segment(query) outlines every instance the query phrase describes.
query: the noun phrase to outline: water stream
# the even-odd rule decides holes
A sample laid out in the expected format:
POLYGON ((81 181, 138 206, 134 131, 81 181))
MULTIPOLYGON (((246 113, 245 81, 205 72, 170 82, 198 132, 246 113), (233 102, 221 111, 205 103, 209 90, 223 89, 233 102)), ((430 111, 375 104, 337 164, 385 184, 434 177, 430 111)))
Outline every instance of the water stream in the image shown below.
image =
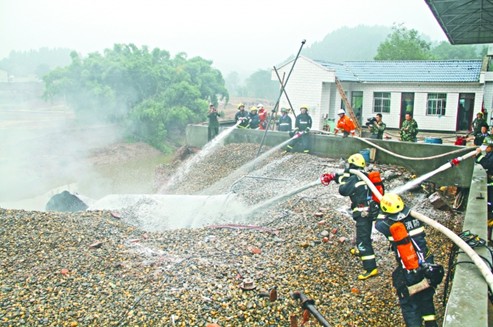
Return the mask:
POLYGON ((236 124, 225 129, 203 147, 200 152, 190 158, 178 168, 174 174, 170 177, 169 181, 158 190, 159 194, 165 193, 167 189, 173 187, 183 179, 193 166, 199 163, 206 157, 212 154, 219 146, 224 145, 224 141, 237 127, 240 122, 239 120, 236 124))

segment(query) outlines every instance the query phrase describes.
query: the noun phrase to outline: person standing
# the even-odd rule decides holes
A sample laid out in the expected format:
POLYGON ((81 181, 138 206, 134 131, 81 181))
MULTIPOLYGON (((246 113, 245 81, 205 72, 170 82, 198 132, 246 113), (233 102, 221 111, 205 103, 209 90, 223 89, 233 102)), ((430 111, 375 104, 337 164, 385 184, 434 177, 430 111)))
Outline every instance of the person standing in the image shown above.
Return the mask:
POLYGON ((417 142, 418 126, 417 122, 413 119, 413 117, 411 113, 406 113, 405 115, 405 119, 402 124, 402 126, 400 130, 400 133, 401 141, 416 142, 417 142))
POLYGON ((281 108, 281 115, 279 118, 277 123, 277 127, 278 131, 289 132, 292 130, 292 120, 290 116, 288 114, 288 109, 284 108, 281 108))
POLYGON ((401 197, 394 193, 386 193, 381 199, 380 204, 381 212, 376 218, 375 228, 387 237, 395 254, 397 266, 392 274, 392 283, 397 292, 401 310, 406 326, 411 327, 419 326, 432 327, 437 327, 433 297, 435 293, 435 289, 442 280, 444 272, 442 266, 434 263, 434 257, 429 250, 426 242, 424 228, 419 220, 411 216, 411 210, 404 203, 401 197))
POLYGON ((294 148, 300 141, 303 148, 304 153, 310 153, 310 145, 309 132, 312 126, 312 120, 308 113, 308 106, 301 106, 300 109, 301 113, 296 117, 295 124, 295 128, 293 132, 290 133, 291 137, 297 134, 297 137, 293 138, 291 142, 286 146, 286 151, 291 152, 294 148))
POLYGON ((351 169, 355 170, 364 171, 366 164, 364 157, 359 153, 351 155, 347 160, 348 167, 342 174, 334 173, 323 174, 320 178, 323 185, 328 186, 333 179, 339 186, 339 193, 344 196, 348 196, 351 201, 352 216, 356 224, 356 249, 351 249, 351 254, 358 255, 361 259, 364 271, 358 277, 359 280, 365 280, 378 274, 375 255, 372 245, 372 241, 371 237, 373 222, 378 212, 378 206, 372 199, 371 192, 366 183, 357 175, 350 172, 351 169), (377 210, 374 210, 375 206, 377 210))
POLYGON ((260 120, 259 127, 260 130, 265 130, 267 126, 267 116, 268 114, 266 110, 263 105, 264 104, 259 103, 257 106, 259 119, 260 120))
POLYGON ((472 121, 471 128, 473 135, 475 135, 481 132, 481 127, 484 126, 488 126, 488 125, 485 118, 484 120, 483 114, 482 112, 478 112, 475 119, 472 121))
POLYGON ((338 112, 339 119, 338 119, 334 133, 336 136, 340 130, 343 134, 343 137, 346 137, 350 135, 354 136, 356 127, 354 123, 351 118, 346 115, 344 109, 339 109, 338 112))
POLYGON ((220 113, 218 112, 213 104, 209 104, 209 111, 207 116, 209 121, 208 124, 208 141, 210 141, 214 138, 219 134, 219 124, 218 117, 220 117, 220 113))
POLYGON ((238 128, 247 128, 249 123, 248 117, 248 113, 245 110, 245 105, 242 103, 241 102, 238 106, 238 111, 235 115, 235 121, 238 125, 238 128), (239 121, 239 125, 238 123, 239 121))
POLYGON ((259 116, 257 112, 257 107, 253 106, 250 108, 250 112, 248 116, 249 123, 247 128, 254 129, 258 129, 259 127, 260 121, 259 116))
POLYGON ((382 114, 378 113, 377 112, 374 119, 373 124, 368 125, 368 128, 371 134, 370 138, 375 139, 383 139, 383 135, 386 128, 386 124, 382 121, 382 114))

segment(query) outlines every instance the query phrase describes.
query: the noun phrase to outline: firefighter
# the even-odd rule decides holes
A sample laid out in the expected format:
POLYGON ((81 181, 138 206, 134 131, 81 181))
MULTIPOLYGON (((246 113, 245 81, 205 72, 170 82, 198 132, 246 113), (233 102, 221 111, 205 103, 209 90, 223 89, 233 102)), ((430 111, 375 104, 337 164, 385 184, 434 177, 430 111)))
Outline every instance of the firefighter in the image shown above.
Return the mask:
POLYGON ((429 251, 425 237, 424 228, 419 220, 410 215, 411 210, 405 205, 401 197, 394 193, 386 193, 381 199, 380 204, 381 212, 377 217, 375 225, 376 229, 387 237, 396 256, 397 266, 392 275, 392 281, 397 293, 403 317, 407 327, 423 326, 428 327, 437 326, 433 298, 436 286, 440 283, 443 277, 443 267, 434 263, 434 257, 429 251))
POLYGON ((238 106, 238 111, 235 115, 235 122, 238 123, 239 121, 238 128, 247 128, 249 124, 248 114, 245 110, 245 105, 242 103, 241 102, 238 106))
POLYGON ((278 127, 278 131, 291 132, 292 126, 292 120, 290 116, 288 114, 288 109, 285 108, 281 108, 281 115, 278 120, 277 125, 278 127))
POLYGON ((247 128, 253 129, 257 129, 259 128, 260 120, 259 116, 257 112, 258 111, 257 107, 253 106, 250 108, 250 112, 248 116, 249 122, 247 128))
POLYGON ((297 144, 301 141, 304 153, 310 153, 310 139, 308 134, 312 126, 312 120, 308 113, 308 106, 305 105, 300 107, 300 114, 296 117, 295 124, 295 129, 291 132, 290 137, 297 135, 287 146, 286 151, 291 152, 297 144))
POLYGON ((268 114, 266 109, 264 108, 263 104, 259 103, 257 106, 260 123, 259 124, 259 129, 261 130, 265 130, 267 126, 267 118, 268 114))
POLYGON ((355 134, 355 130, 356 128, 354 123, 351 119, 351 118, 345 115, 345 110, 343 109, 339 109, 338 112, 339 119, 338 119, 334 133, 336 136, 339 131, 342 131, 343 135, 343 137, 347 137, 349 135, 354 136, 355 134))
POLYGON ((352 216, 356 223, 356 249, 351 249, 351 253, 360 257, 364 271, 358 277, 359 280, 365 280, 371 277, 378 275, 378 271, 374 251, 372 245, 371 233, 374 219, 378 213, 378 206, 371 198, 371 192, 366 183, 357 175, 350 172, 350 169, 364 171, 366 164, 364 157, 359 153, 350 156, 347 160, 348 166, 343 174, 333 173, 323 174, 320 178, 323 185, 329 185, 332 180, 339 184, 339 193, 344 196, 349 196, 351 201, 352 216))

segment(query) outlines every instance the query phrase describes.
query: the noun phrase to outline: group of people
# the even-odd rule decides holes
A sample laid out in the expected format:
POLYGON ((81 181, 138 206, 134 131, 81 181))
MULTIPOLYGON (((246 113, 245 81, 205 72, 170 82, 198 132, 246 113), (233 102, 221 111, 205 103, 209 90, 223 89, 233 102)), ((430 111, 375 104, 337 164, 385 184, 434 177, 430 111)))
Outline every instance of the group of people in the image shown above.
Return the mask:
MULTIPOLYGON (((310 153, 310 148, 309 139, 307 135, 312 126, 312 119, 308 113, 308 106, 304 105, 300 107, 300 114, 295 117, 295 129, 292 128, 292 120, 289 114, 289 110, 285 108, 281 108, 281 115, 276 120, 277 131, 285 131, 291 133, 291 137, 296 136, 287 148, 286 151, 292 151, 298 143, 302 143, 302 151, 306 153, 310 153)), ((241 102, 237 108, 238 110, 235 115, 235 122, 239 128, 266 130, 268 122, 268 112, 260 102, 257 106, 251 106, 249 113, 245 109, 245 105, 241 102)), ((340 131, 343 137, 355 136, 356 126, 354 122, 346 113, 344 109, 338 109, 338 119, 334 133, 336 136, 340 131)), ((417 142, 418 126, 411 113, 407 112, 405 118, 400 129, 400 137, 401 141, 417 142)), ((382 139, 387 125, 383 122, 381 113, 377 113, 373 118, 368 119, 366 125, 370 134, 370 138, 377 139, 382 139)), ((212 103, 210 104, 208 115, 209 123, 208 140, 211 140, 218 135, 219 127, 218 118, 220 114, 212 103)))
POLYGON ((356 247, 350 249, 350 253, 359 257, 362 263, 363 271, 358 277, 360 281, 378 275, 377 264, 371 238, 373 223, 377 231, 381 232, 389 240, 396 259, 396 267, 392 274, 392 283, 397 293, 403 317, 407 326, 437 326, 433 298, 436 288, 443 278, 443 267, 434 263, 434 258, 427 246, 424 229, 420 221, 412 216, 410 208, 405 205, 401 197, 394 193, 385 193, 383 186, 378 189, 381 194, 381 198, 373 196, 371 190, 365 180, 360 175, 369 176, 365 171, 366 162, 363 156, 358 153, 350 156, 347 160, 347 166, 343 173, 324 173, 320 178, 323 185, 328 185, 333 181, 339 184, 339 194, 350 197, 352 216, 356 224, 356 247))

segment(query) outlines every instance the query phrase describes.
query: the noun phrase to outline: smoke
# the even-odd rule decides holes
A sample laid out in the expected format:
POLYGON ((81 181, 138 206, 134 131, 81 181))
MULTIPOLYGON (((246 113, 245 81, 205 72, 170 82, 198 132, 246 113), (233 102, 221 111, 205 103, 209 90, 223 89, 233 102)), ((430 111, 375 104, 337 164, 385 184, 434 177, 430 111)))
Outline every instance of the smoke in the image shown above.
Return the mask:
MULTIPOLYGON (((93 179, 97 180, 98 174, 87 160, 92 151, 116 141, 122 137, 120 131, 115 126, 97 122, 90 125, 82 125, 76 120, 72 111, 61 103, 50 104, 40 101, 40 95, 39 84, 32 88, 26 83, 12 83, 1 87, 0 94, 5 96, 0 106, 0 206, 7 207, 13 202, 45 194, 50 192, 55 193, 57 187, 72 184, 71 189, 83 179, 93 179)), ((39 204, 31 205, 25 202, 21 205, 23 209, 40 209, 39 204)))

